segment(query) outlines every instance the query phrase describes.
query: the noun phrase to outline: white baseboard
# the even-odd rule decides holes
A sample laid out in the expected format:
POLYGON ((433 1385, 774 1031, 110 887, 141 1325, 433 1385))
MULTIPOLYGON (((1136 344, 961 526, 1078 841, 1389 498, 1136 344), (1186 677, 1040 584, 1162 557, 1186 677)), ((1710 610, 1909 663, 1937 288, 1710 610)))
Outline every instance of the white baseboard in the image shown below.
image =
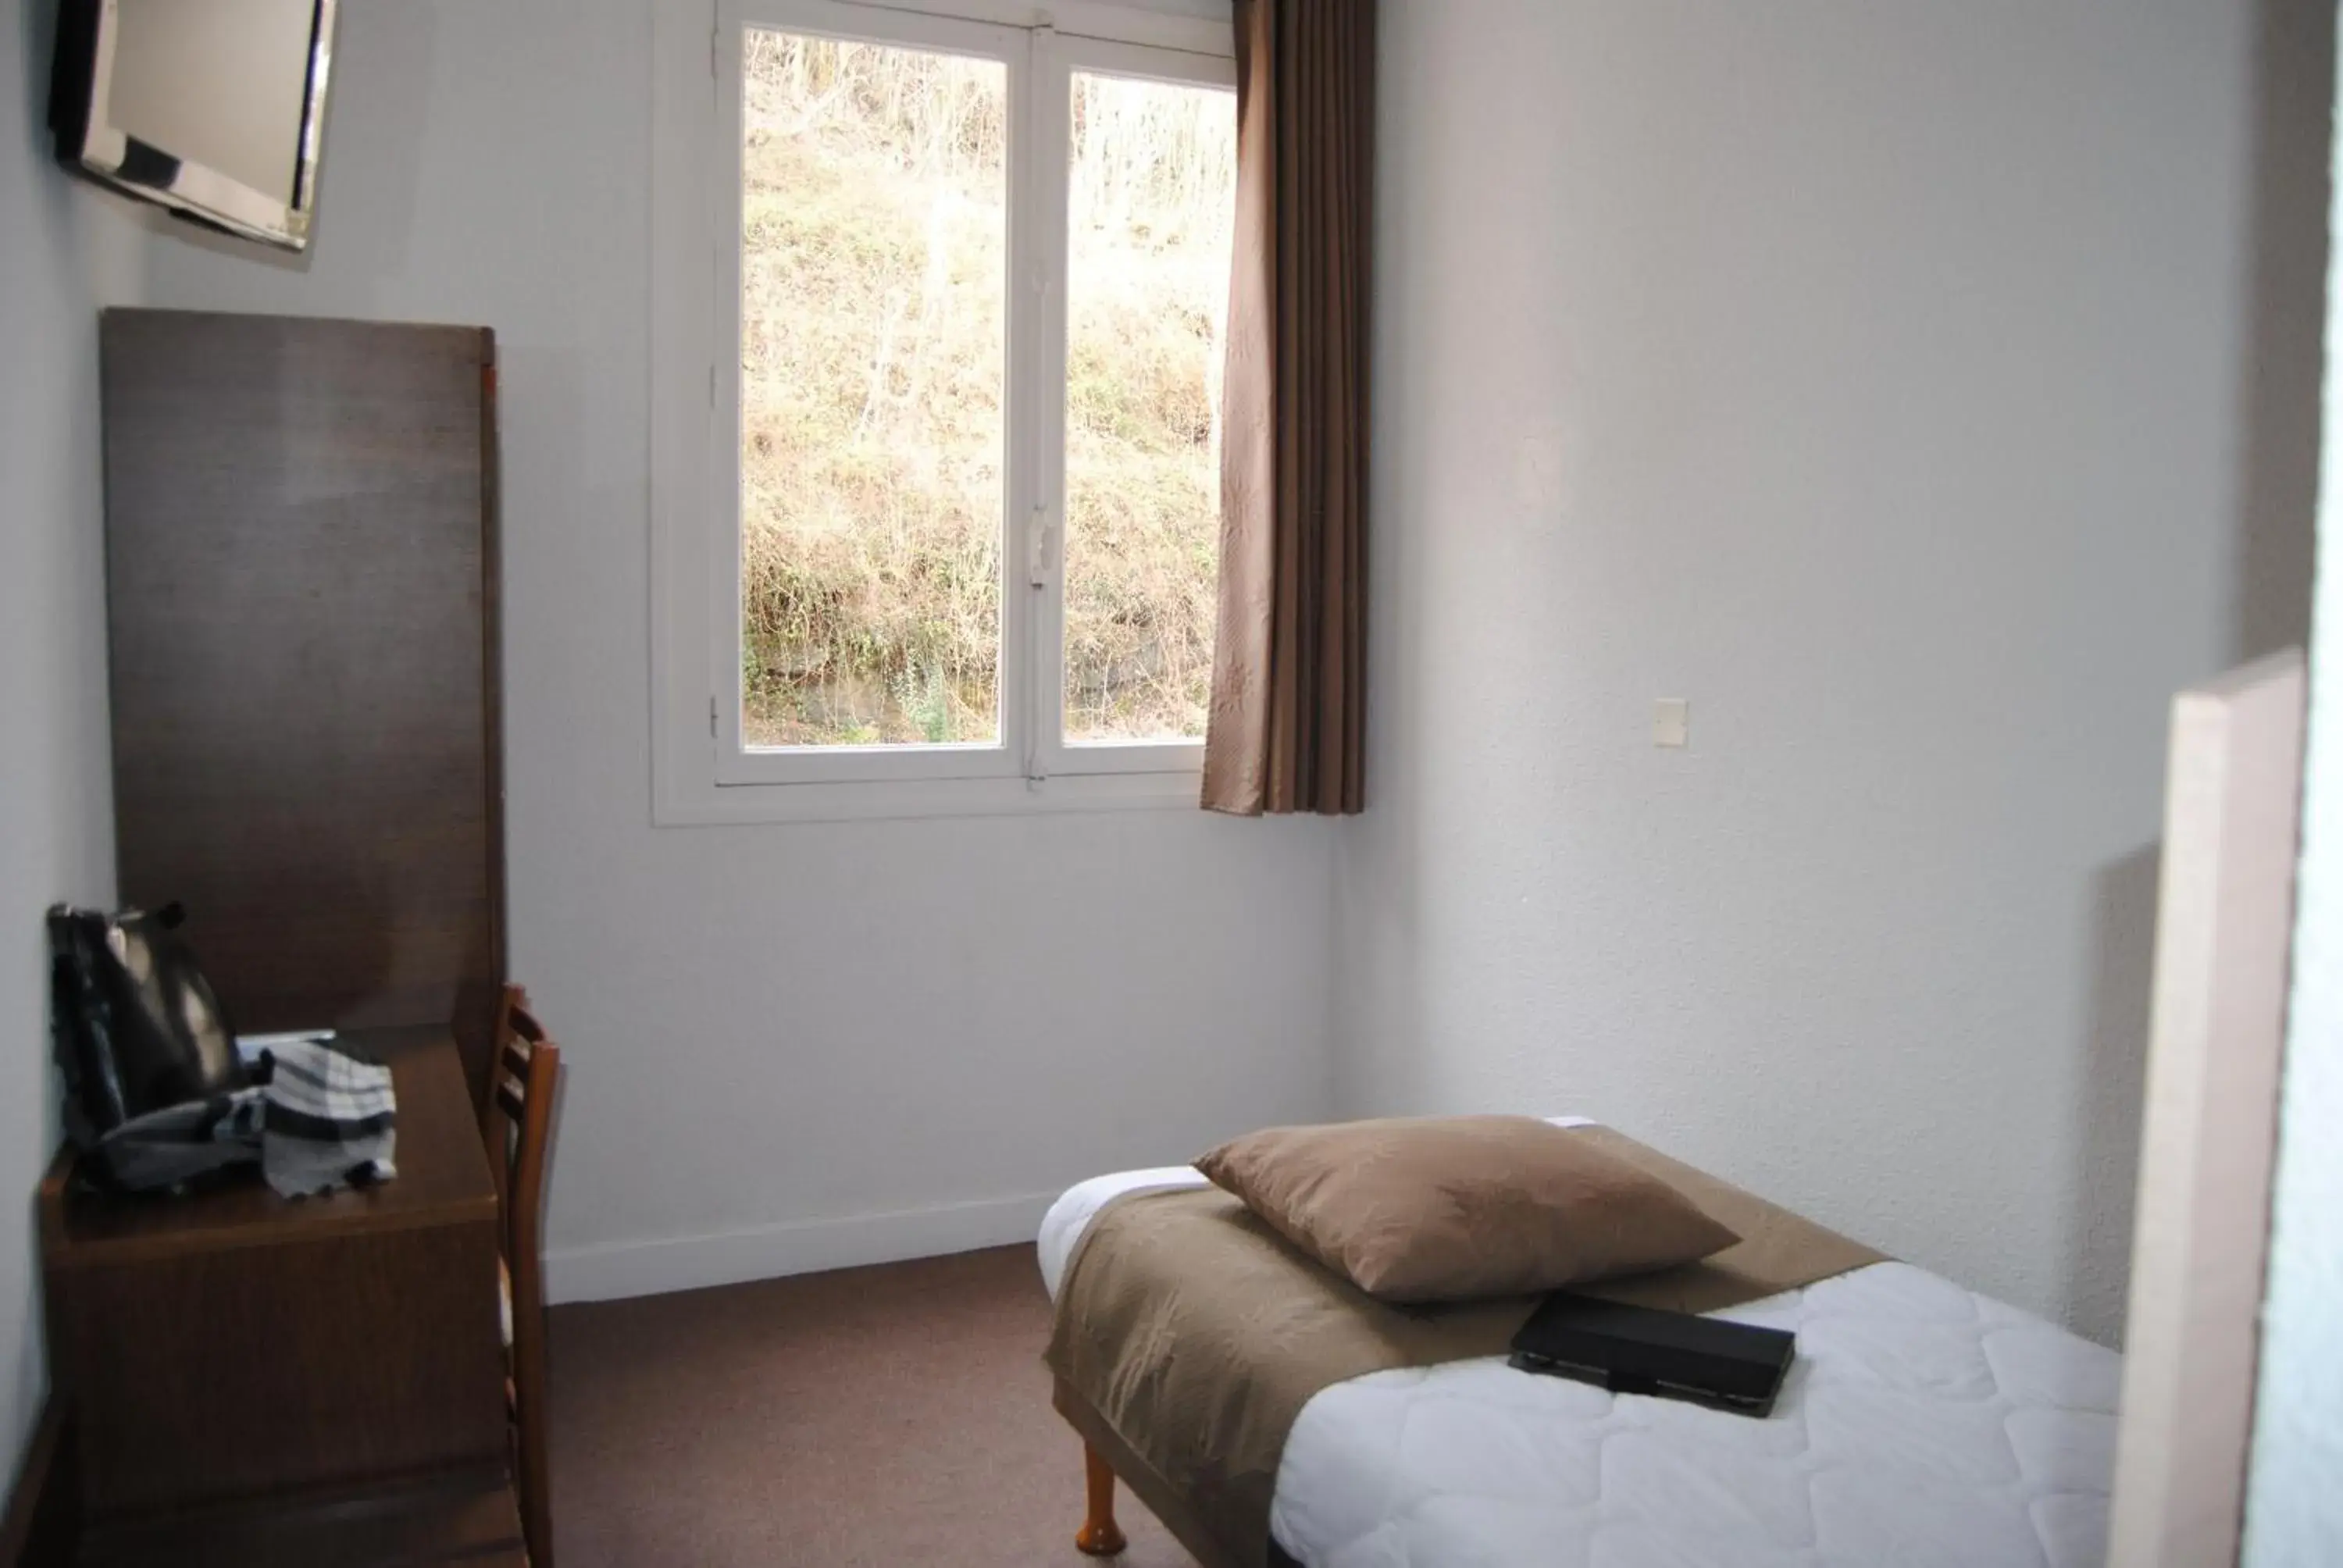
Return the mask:
POLYGON ((964 1251, 1034 1241, 1044 1212, 1059 1194, 1052 1192, 832 1220, 802 1221, 715 1233, 548 1250, 546 1259, 548 1300, 554 1303, 628 1298, 964 1251))

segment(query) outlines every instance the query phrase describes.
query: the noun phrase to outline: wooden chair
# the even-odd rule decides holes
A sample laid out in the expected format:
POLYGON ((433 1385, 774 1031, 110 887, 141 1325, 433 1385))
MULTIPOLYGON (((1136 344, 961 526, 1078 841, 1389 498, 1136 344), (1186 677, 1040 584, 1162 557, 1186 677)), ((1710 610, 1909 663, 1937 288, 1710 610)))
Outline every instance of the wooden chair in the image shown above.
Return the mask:
POLYGON ((540 1219, 546 1159, 560 1053, 531 1010, 524 988, 507 984, 499 999, 489 1091, 481 1117, 498 1195, 508 1366, 507 1402, 513 1432, 514 1470, 531 1568, 554 1568, 545 1422, 545 1316, 540 1219))

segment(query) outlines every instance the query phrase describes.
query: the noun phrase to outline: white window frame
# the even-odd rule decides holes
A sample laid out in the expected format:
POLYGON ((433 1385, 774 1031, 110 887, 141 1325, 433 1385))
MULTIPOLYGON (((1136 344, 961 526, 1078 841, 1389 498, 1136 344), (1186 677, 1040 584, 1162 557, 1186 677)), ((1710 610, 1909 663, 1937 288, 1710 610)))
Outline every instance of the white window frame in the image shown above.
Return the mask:
POLYGON ((1067 743, 1063 736, 1062 514, 1067 246, 1041 237, 1066 234, 1068 178, 1038 173, 1063 162, 1025 150, 1068 146, 1071 74, 1085 71, 1226 87, 1233 85, 1232 37, 1222 0, 1154 0, 1179 13, 1072 0, 1043 8, 1006 0, 713 0, 653 6, 651 578, 654 820, 666 824, 982 814, 1031 810, 1197 806, 1202 749, 1199 741, 1067 743), (741 40, 749 26, 948 51, 1004 62, 1013 127, 1008 173, 1008 338, 1000 738, 998 744, 746 749, 741 735, 738 453, 741 40))

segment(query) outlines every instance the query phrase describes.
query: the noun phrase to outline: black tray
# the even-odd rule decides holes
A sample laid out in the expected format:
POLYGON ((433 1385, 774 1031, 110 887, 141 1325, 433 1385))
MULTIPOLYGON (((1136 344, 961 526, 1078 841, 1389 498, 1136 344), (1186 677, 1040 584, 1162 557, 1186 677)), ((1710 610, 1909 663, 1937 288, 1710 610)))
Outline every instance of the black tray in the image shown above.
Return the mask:
POLYGON ((1762 1417, 1769 1413, 1795 1355, 1795 1335, 1785 1332, 1613 1302, 1564 1292, 1549 1296, 1513 1341, 1511 1364, 1523 1370, 1570 1378, 1614 1392, 1680 1399, 1731 1412, 1762 1417))

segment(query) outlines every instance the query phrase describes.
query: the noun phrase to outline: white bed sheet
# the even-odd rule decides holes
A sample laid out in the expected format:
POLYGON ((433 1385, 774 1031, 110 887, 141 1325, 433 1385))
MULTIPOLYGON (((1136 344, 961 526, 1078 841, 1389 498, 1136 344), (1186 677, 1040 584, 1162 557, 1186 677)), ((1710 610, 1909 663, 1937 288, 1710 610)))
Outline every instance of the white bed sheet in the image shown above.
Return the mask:
MULTIPOLYGON (((2090 1568, 2103 1562, 2121 1357, 2028 1314, 1911 1266, 1890 1261, 1716 1315, 1795 1331, 1799 1355, 1772 1416, 1762 1421, 1519 1372, 1494 1358, 1361 1377, 1323 1391, 1302 1410, 1282 1456, 1271 1521, 1280 1544, 1307 1568, 2090 1568)), ((1039 1241, 1043 1275, 1054 1297, 1074 1245, 1105 1203, 1128 1192, 1205 1185, 1192 1167, 1101 1176, 1068 1191, 1046 1216, 1039 1241)))

